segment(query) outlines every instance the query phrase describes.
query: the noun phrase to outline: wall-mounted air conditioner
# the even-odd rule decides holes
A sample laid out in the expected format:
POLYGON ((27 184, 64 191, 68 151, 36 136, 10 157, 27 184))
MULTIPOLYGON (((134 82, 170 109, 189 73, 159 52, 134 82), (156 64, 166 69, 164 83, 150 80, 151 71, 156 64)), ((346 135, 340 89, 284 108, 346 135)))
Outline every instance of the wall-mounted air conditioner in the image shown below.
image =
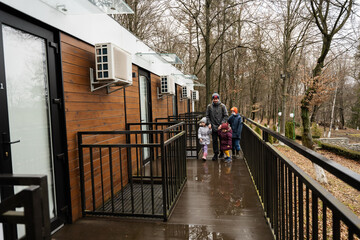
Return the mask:
POLYGON ((95 45, 96 65, 96 80, 100 82, 114 82, 117 86, 128 85, 132 85, 132 67, 131 54, 111 43, 102 43, 95 45))
POLYGON ((173 76, 169 75, 165 76, 161 76, 160 82, 161 80, 160 87, 160 94, 165 95, 175 95, 175 80, 173 76))
POLYGON ((190 90, 187 86, 183 86, 182 89, 182 93, 181 98, 184 99, 190 99, 190 97, 191 99, 190 90))
POLYGON ((192 100, 195 101, 199 101, 199 91, 198 90, 194 90, 193 92, 192 90, 192 100))

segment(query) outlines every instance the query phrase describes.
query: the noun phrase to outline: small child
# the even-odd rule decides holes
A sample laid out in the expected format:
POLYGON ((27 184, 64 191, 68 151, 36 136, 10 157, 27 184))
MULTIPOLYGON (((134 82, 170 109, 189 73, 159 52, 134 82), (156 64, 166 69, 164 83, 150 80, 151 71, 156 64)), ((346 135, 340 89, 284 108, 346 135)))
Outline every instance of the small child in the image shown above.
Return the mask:
POLYGON ((224 123, 222 124, 221 124, 218 130, 218 134, 220 137, 220 150, 224 152, 226 156, 225 158, 225 162, 229 163, 232 161, 230 156, 229 151, 230 150, 232 149, 232 130, 229 128, 228 123, 224 123))
POLYGON ((200 143, 202 146, 203 154, 203 158, 202 156, 203 161, 206 161, 207 156, 208 152, 208 146, 210 143, 210 135, 212 131, 211 130, 211 125, 210 123, 207 127, 206 122, 206 117, 203 117, 200 121, 200 126, 198 130, 198 136, 200 143))
POLYGON ((238 110, 236 107, 232 107, 231 110, 231 115, 228 120, 228 124, 229 123, 232 130, 232 154, 233 158, 240 157, 240 150, 241 152, 240 142, 243 125, 243 123, 242 118, 238 112, 238 110))

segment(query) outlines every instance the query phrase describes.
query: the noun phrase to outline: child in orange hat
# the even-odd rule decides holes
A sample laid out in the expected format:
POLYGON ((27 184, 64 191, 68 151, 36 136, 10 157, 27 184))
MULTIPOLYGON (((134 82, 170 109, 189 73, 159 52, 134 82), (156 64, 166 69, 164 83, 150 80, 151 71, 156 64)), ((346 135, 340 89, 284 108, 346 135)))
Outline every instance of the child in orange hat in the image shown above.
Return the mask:
POLYGON ((231 110, 231 115, 228 120, 229 125, 230 124, 232 131, 232 151, 234 158, 236 157, 240 157, 240 149, 241 151, 240 143, 241 135, 243 124, 242 118, 238 112, 238 110, 236 107, 232 107, 231 110))

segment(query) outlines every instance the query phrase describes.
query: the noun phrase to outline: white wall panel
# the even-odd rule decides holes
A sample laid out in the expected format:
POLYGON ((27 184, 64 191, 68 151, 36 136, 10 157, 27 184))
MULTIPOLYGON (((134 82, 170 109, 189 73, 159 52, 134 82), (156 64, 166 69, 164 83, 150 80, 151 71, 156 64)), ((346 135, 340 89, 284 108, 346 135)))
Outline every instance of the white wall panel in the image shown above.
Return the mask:
MULTIPOLYGON (((75 0, 77 5, 83 6, 84 12, 81 14, 65 14, 39 0, 0 0, 1 2, 22 12, 36 19, 37 19, 93 45, 97 43, 111 42, 131 53, 133 63, 158 75, 181 74, 181 72, 175 67, 170 64, 161 62, 161 60, 154 56, 144 56, 142 57, 134 55, 138 52, 148 53, 149 52, 154 52, 148 46, 138 39, 131 33, 106 14, 96 14, 91 10, 94 6, 87 0, 75 0)), ((178 77, 175 82, 181 85, 188 83, 192 83, 192 81, 178 77)), ((65 6, 71 11, 72 6, 70 5, 65 6)), ((192 85, 188 86, 193 89, 192 85)), ((60 4, 61 0, 58 1, 60 4)))

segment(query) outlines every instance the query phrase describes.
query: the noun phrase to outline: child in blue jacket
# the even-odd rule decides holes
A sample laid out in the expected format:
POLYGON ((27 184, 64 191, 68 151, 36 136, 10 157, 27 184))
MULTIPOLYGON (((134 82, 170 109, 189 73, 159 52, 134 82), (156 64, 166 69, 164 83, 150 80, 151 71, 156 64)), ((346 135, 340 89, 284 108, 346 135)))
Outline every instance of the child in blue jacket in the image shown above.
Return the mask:
POLYGON ((231 110, 231 115, 228 120, 229 125, 230 124, 232 131, 232 152, 233 156, 240 157, 240 149, 241 151, 240 143, 241 135, 243 124, 242 118, 238 112, 238 110, 236 107, 232 107, 231 110))

